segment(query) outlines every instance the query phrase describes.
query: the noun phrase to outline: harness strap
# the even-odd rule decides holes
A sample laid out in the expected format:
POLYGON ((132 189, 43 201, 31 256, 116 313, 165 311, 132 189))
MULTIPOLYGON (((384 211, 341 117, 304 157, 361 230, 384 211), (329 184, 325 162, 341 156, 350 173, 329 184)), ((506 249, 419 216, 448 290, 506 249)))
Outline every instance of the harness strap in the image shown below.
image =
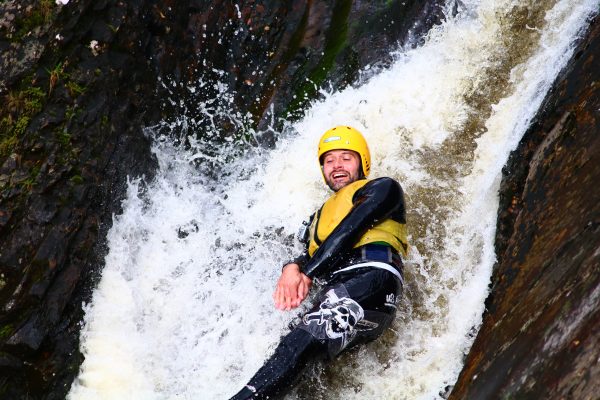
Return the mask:
POLYGON ((356 264, 343 268, 333 272, 332 275, 334 275, 338 273, 365 267, 377 268, 386 270, 394 274, 400 281, 404 287, 404 281, 402 276, 398 270, 390 265, 383 262, 372 261, 356 264))

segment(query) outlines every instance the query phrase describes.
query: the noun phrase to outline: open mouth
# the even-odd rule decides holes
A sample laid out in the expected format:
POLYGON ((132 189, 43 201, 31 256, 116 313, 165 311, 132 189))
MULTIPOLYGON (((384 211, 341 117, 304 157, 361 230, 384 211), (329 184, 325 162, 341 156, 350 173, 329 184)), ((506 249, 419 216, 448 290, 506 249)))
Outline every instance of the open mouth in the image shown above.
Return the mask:
POLYGON ((336 180, 339 179, 347 178, 348 176, 348 174, 344 172, 336 172, 332 174, 331 175, 332 179, 336 180))

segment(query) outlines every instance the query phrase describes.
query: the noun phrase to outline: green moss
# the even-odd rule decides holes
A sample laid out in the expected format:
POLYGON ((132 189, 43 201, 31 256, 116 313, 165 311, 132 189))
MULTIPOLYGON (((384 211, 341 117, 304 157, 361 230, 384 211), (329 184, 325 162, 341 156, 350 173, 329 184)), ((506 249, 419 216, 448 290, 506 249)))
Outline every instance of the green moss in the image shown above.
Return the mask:
POLYGON ((68 106, 65 112, 65 116, 67 121, 71 121, 74 118, 78 118, 81 114, 82 110, 76 106, 68 106))
POLYGON ((51 21, 53 16, 56 5, 54 0, 41 0, 34 3, 33 8, 28 12, 21 19, 16 22, 16 32, 13 36, 12 40, 18 41, 34 29, 43 25, 51 21))
POLYGON ((24 106, 24 112, 32 116, 40 112, 43 106, 46 96, 45 92, 41 88, 37 87, 30 87, 24 91, 26 96, 24 106))
POLYGON ((12 324, 8 324, 3 326, 0 328, 0 339, 4 340, 10 337, 14 332, 14 327, 12 324))
POLYGON ((13 129, 14 134, 18 137, 23 135, 25 131, 30 122, 30 117, 26 116, 21 116, 17 121, 13 129))
POLYGON ((44 23, 44 19, 42 13, 38 10, 34 10, 24 18, 17 23, 19 27, 17 31, 13 37, 18 40, 23 38, 25 35, 35 28, 42 25, 44 23))
POLYGON ((86 92, 87 88, 76 81, 77 80, 72 79, 72 74, 67 71, 67 62, 59 61, 51 68, 47 68, 45 69, 48 74, 49 86, 48 93, 50 94, 59 83, 62 83, 72 98, 76 98, 86 92))
POLYGON ((55 131, 55 136, 58 142, 63 146, 70 146, 71 139, 71 135, 63 128, 64 129, 59 129, 55 131))
POLYGON ((22 137, 33 116, 41 111, 46 100, 46 93, 39 87, 29 85, 25 86, 28 79, 24 78, 18 86, 26 88, 18 90, 12 90, 2 99, 7 106, 0 109, 0 159, 9 155, 14 149, 17 144, 20 137, 22 137))
POLYGON ((286 118, 296 118, 300 116, 299 112, 308 102, 308 101, 316 96, 319 88, 325 80, 329 72, 335 64, 335 60, 338 55, 347 45, 348 19, 350 13, 352 2, 351 0, 337 0, 334 6, 330 26, 326 34, 326 39, 323 56, 315 68, 309 73, 307 80, 296 90, 294 98, 287 107, 286 112, 286 118))
POLYGON ((76 108, 71 106, 68 106, 65 111, 65 117, 67 121, 71 121, 71 120, 76 114, 76 108))
POLYGON ((45 22, 48 22, 51 18, 56 7, 56 1, 54 0, 40 0, 39 3, 40 10, 44 18, 45 22))
POLYGON ((22 116, 12 125, 10 117, 4 118, 0 124, 1 129, 0 132, 0 158, 3 158, 11 154, 18 142, 19 137, 21 137, 29 124, 30 120, 29 116, 22 116))
POLYGON ((18 90, 12 90, 5 96, 5 103, 7 107, 6 111, 15 114, 25 114, 32 116, 42 110, 46 95, 41 88, 33 86, 27 86, 26 88, 18 90))
POLYGON ((71 97, 76 97, 84 93, 88 89, 85 87, 80 85, 76 82, 75 82, 71 80, 65 84, 69 93, 71 97))
POLYGON ((23 181, 21 183, 22 188, 27 191, 30 191, 33 187, 39 174, 40 170, 40 166, 36 164, 29 172, 29 177, 23 181))
POLYGON ((84 182, 84 178, 80 175, 76 174, 70 178, 70 181, 75 184, 82 184, 84 182))
POLYGON ((4 158, 10 154, 16 145, 18 141, 18 139, 14 131, 14 124, 10 116, 3 118, 0 122, 0 159, 4 158))
POLYGON ((109 126, 109 119, 107 115, 103 115, 101 118, 100 125, 102 129, 107 129, 109 126))
POLYGON ((35 180, 38 176, 40 171, 40 167, 39 165, 35 165, 31 170, 30 173, 30 177, 35 180))

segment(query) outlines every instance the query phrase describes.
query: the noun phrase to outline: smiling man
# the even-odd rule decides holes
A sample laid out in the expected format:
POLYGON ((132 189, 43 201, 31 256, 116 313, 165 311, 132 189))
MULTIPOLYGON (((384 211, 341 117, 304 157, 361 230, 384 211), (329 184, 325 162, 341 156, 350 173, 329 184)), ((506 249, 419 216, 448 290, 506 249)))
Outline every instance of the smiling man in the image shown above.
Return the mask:
POLYGON ((323 174, 329 187, 335 192, 347 185, 359 179, 361 170, 361 158, 356 152, 348 150, 331 150, 324 155, 322 164, 323 174))
POLYGON ((370 153, 365 139, 358 130, 347 126, 338 126, 325 132, 319 141, 318 156, 324 180, 334 193, 310 218, 301 239, 306 246, 304 254, 284 266, 273 296, 276 308, 286 311, 298 307, 307 296, 314 280, 319 287, 314 306, 302 317, 300 322, 281 341, 274 353, 248 383, 232 400, 249 399, 272 399, 287 393, 309 361, 319 358, 332 358, 354 345, 376 339, 388 328, 394 319, 403 284, 403 266, 401 256, 407 256, 407 242, 404 197, 400 184, 391 178, 366 179, 370 171, 370 153))

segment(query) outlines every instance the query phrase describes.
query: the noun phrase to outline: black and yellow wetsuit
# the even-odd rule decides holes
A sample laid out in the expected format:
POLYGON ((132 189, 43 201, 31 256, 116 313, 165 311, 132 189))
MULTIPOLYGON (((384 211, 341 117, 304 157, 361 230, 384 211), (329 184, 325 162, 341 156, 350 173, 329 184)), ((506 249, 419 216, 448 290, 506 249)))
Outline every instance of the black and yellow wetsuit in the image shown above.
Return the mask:
POLYGON ((307 239, 307 251, 303 256, 296 260, 301 266, 304 273, 311 278, 322 277, 335 271, 350 256, 365 245, 379 245, 389 248, 391 252, 405 256, 407 251, 406 219, 402 187, 392 178, 380 178, 369 182, 365 179, 354 182, 333 194, 311 218, 307 239))
POLYGON ((399 183, 390 178, 380 178, 371 181, 360 180, 346 186, 331 196, 311 218, 310 229, 304 239, 307 248, 303 255, 294 260, 305 274, 322 284, 314 307, 303 315, 300 322, 283 338, 273 354, 243 389, 231 400, 277 398, 287 392, 308 362, 319 357, 332 357, 357 344, 370 341, 378 337, 393 321, 402 290, 403 278, 401 255, 405 256, 407 251, 406 222, 403 191, 399 183))

